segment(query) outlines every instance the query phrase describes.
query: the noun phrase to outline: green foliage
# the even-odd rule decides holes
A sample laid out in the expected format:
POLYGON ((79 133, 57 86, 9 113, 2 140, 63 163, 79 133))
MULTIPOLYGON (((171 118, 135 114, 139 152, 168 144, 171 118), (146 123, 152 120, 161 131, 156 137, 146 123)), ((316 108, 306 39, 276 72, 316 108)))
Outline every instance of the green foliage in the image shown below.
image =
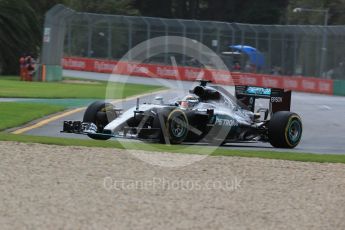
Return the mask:
POLYGON ((106 14, 116 14, 133 15, 137 15, 138 11, 132 7, 132 4, 133 0, 63 0, 62 3, 63 3, 67 6, 75 10, 82 12, 88 12, 106 14))
POLYGON ((330 12, 328 23, 331 25, 341 25, 345 23, 345 0, 245 0, 143 0, 14 0, 0 0, 0 72, 9 73, 13 74, 18 72, 18 63, 19 55, 25 52, 39 55, 42 37, 42 31, 45 13, 52 7, 57 4, 63 4, 77 11, 105 14, 136 15, 159 17, 223 21, 262 24, 323 24, 324 13, 306 12, 299 14, 293 13, 292 10, 297 7, 320 9, 329 8, 330 12))
POLYGON ((234 22, 241 22, 261 24, 276 24, 281 22, 283 14, 288 4, 288 0, 249 0, 245 1, 233 0, 169 0, 165 1, 157 0, 135 0, 135 7, 138 8, 141 14, 147 16, 190 19, 211 20, 234 22))
POLYGON ((18 0, 14 1, 6 0, 0 0, 0 67, 4 73, 12 73, 18 71, 19 59, 20 54, 24 52, 29 52, 36 53, 39 47, 41 38, 40 30, 37 17, 34 10, 31 7, 25 0, 18 0))
POLYGON ((295 8, 319 9, 329 9, 329 13, 328 22, 329 25, 345 25, 345 0, 290 0, 287 8, 288 24, 319 25, 324 25, 324 20, 325 14, 322 12, 312 12, 294 13, 293 10, 295 8))
POLYGON ((57 4, 63 4, 76 10, 98 13, 120 14, 133 15, 138 14, 138 11, 131 7, 132 0, 17 0, 13 1, 9 0, 0 0, 0 74, 17 74, 19 70, 19 58, 22 53, 30 53, 35 56, 39 56, 42 37, 42 31, 45 13, 52 7, 57 4))
POLYGON ((345 23, 345 13, 344 15, 345 9, 345 0, 327 0, 326 3, 326 7, 329 8, 330 12, 330 15, 328 23, 332 25, 344 25, 345 23))
POLYGON ((323 25, 324 23, 324 13, 320 12, 321 13, 315 12, 294 12, 293 9, 298 8, 318 9, 322 9, 326 6, 325 5, 324 1, 316 0, 290 0, 289 5, 287 9, 288 24, 310 25, 323 25))
POLYGON ((64 4, 64 0, 26 0, 26 1, 32 8, 35 12, 39 22, 40 29, 42 28, 44 21, 45 13, 51 8, 57 4, 64 4))

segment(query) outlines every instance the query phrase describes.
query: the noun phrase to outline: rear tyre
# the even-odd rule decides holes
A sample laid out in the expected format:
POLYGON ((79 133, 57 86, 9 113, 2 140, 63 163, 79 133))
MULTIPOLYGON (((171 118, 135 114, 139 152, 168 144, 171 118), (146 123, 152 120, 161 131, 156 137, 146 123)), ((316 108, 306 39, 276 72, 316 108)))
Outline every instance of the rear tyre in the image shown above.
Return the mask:
MULTIPOLYGON (((117 115, 112 104, 102 101, 97 101, 93 103, 87 108, 87 109, 84 114, 83 122, 87 122, 94 123, 97 127, 97 131, 98 133, 102 133, 105 126, 107 125, 113 120, 117 117, 117 115)), ((96 140, 107 140, 111 138, 112 137, 104 136, 100 136, 92 134, 88 134, 89 137, 96 140)))
POLYGON ((287 111, 279 111, 274 114, 271 119, 269 123, 268 134, 271 145, 278 148, 295 148, 299 143, 301 139, 302 135, 302 123, 300 117, 295 113, 287 111))
POLYGON ((186 115, 183 111, 179 110, 173 110, 169 115, 167 121, 167 126, 166 124, 167 129, 166 131, 168 134, 169 140, 171 144, 181 144, 187 138, 188 132, 188 127, 189 125, 188 120, 186 115))

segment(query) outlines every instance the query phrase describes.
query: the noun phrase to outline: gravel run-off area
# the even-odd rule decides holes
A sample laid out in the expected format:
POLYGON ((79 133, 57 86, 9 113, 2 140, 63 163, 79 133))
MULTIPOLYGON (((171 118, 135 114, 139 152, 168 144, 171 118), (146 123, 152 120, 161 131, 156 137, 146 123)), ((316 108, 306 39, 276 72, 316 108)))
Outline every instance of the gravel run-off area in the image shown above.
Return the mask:
POLYGON ((156 166, 139 159, 138 155, 144 156, 143 159, 160 158, 170 161, 187 161, 196 156, 166 153, 154 153, 97 148, 65 147, 7 142, 0 142, 0 229, 345 229, 345 164, 329 164, 309 163, 234 157, 210 157, 186 166, 173 168, 156 166))

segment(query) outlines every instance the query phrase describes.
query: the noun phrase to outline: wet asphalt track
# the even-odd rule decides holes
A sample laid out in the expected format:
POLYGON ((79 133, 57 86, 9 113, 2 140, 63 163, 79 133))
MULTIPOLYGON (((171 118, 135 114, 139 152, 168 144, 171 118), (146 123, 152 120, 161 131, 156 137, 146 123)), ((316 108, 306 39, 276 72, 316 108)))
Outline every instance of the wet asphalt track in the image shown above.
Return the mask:
MULTIPOLYGON (((292 110, 301 116, 303 123, 303 135, 301 143, 293 150, 288 151, 329 154, 345 154, 345 97, 340 97, 314 94, 300 93, 293 93, 292 100, 292 110)), ((83 116, 83 112, 81 112, 50 123, 48 125, 24 133, 29 135, 78 138, 86 138, 88 137, 77 135, 60 133, 63 120, 81 120, 83 116)), ((182 85, 173 85, 173 83, 159 80, 155 81, 152 79, 137 77, 131 77, 129 78, 117 75, 112 78, 112 81, 126 82, 143 84, 164 85, 171 88, 182 87, 187 90, 194 84, 189 82, 182 85)), ((269 144, 263 143, 252 143, 248 144, 228 144, 221 148, 242 149, 265 150, 283 151, 287 150, 273 149, 269 144)), ((87 73, 71 71, 65 71, 64 75, 77 77, 87 79, 92 79, 109 80, 109 75, 105 74, 87 73)), ((116 104, 116 106, 125 109, 135 106, 135 100, 116 104)), ((174 98, 178 96, 178 93, 173 93, 169 92, 161 95, 165 98, 174 98)), ((152 102, 156 95, 153 95, 141 98, 141 102, 152 102)))

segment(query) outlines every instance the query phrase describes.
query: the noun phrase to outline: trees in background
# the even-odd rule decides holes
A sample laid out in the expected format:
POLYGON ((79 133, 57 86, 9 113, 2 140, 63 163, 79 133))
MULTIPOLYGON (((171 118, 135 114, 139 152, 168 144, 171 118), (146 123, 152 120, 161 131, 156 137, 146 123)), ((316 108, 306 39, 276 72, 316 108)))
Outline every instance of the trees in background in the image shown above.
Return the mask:
POLYGON ((76 10, 99 13, 122 14, 138 14, 138 11, 131 7, 132 0, 14 0, 0 0, 0 74, 16 74, 19 70, 19 57, 24 53, 29 53, 36 57, 39 53, 42 42, 42 33, 45 13, 52 7, 57 4, 64 4, 76 10))
POLYGON ((135 1, 131 0, 62 0, 60 2, 73 9, 78 11, 105 14, 111 14, 136 15, 138 14, 138 10, 133 7, 134 3, 133 2, 135 1))
POLYGON ((0 66, 4 74, 13 73, 18 72, 19 58, 22 52, 35 53, 39 48, 41 39, 40 26, 39 28, 38 18, 36 13, 26 0, 21 0, 11 1, 9 0, 0 0, 0 66))
POLYGON ((39 53, 39 48, 41 44, 44 19, 45 12, 57 4, 63 4, 75 10, 95 13, 108 14, 139 15, 157 17, 209 20, 261 24, 322 24, 324 16, 322 13, 310 13, 296 14, 291 11, 297 7, 330 9, 330 16, 328 21, 330 25, 338 25, 345 24, 345 0, 245 0, 247 1, 239 0, 14 0, 0 0, 0 65, 5 73, 12 73, 17 70, 17 60, 21 52, 26 52, 39 53))
POLYGON ((135 6, 142 15, 156 17, 179 18, 189 19, 210 20, 253 23, 262 24, 276 24, 282 22, 281 17, 285 10, 288 4, 289 0, 247 0, 245 1, 235 0, 165 0, 135 0, 135 6))
POLYGON ((327 3, 327 8, 328 6, 330 10, 330 14, 329 23, 333 25, 344 25, 345 23, 345 0, 328 0, 327 3))
POLYGON ((324 23, 324 15, 323 13, 311 12, 303 12, 297 13, 293 12, 293 9, 298 8, 299 8, 322 9, 327 7, 326 6, 325 0, 290 0, 287 10, 287 24, 301 24, 305 25, 309 24, 316 25, 320 25, 324 23))
POLYGON ((286 11, 287 13, 287 18, 286 22, 289 24, 319 25, 323 25, 324 21, 325 14, 321 12, 317 13, 318 12, 304 12, 301 14, 297 14, 293 12, 293 9, 299 7, 299 8, 322 9, 329 9, 329 13, 328 24, 331 25, 345 25, 345 0, 290 0, 286 11))

